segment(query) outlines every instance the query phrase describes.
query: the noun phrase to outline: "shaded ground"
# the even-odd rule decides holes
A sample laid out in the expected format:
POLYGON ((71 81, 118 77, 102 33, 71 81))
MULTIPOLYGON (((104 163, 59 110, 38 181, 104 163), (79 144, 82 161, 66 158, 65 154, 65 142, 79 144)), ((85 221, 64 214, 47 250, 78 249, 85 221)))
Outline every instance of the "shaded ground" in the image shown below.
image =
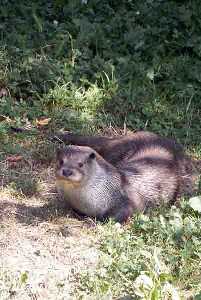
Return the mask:
MULTIPOLYGON (((79 220, 71 215, 68 210, 59 199, 54 186, 54 179, 52 167, 48 167, 43 171, 30 169, 29 177, 31 181, 35 177, 37 186, 36 191, 32 196, 25 195, 19 190, 14 189, 11 183, 6 182, 6 175, 9 175, 9 165, 4 161, 1 174, 2 186, 0 193, 0 263, 1 268, 0 277, 0 299, 75 299, 72 294, 76 283, 76 276, 81 271, 87 268, 95 266, 98 258, 98 252, 96 248, 93 233, 93 222, 89 220, 79 220)), ((15 173, 19 172, 19 177, 24 175, 25 169, 21 168, 21 172, 15 169, 15 173)), ((33 194, 31 190, 29 194, 33 194)))

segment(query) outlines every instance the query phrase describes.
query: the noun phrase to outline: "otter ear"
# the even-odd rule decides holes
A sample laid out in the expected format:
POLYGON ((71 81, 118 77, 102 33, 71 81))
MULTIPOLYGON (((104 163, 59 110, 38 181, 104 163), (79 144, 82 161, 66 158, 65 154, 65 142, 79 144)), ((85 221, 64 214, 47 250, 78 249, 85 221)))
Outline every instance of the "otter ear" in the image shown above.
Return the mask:
POLYGON ((96 155, 93 151, 91 154, 90 152, 89 159, 91 159, 92 160, 96 158, 96 155))

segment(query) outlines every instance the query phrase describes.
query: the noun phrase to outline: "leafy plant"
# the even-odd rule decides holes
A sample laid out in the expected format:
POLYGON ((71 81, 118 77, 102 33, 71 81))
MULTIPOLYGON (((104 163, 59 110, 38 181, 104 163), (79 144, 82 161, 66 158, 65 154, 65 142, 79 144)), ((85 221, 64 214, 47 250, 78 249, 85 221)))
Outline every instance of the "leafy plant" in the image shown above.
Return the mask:
POLYGON ((199 239, 200 225, 201 220, 199 215, 193 215, 187 210, 188 204, 184 201, 182 210, 172 206, 171 210, 163 208, 149 216, 141 215, 135 216, 128 228, 123 227, 119 224, 110 223, 104 226, 99 226, 97 230, 101 241, 100 250, 100 263, 94 272, 87 272, 82 274, 80 288, 78 295, 82 295, 81 299, 87 295, 94 295, 94 299, 99 299, 109 293, 114 297, 128 295, 146 300, 153 299, 180 299, 180 297, 185 297, 185 292, 190 289, 193 294, 200 291, 200 269, 196 266, 200 259, 200 254, 201 244, 199 239))
MULTIPOLYGON (((18 3, 3 1, 0 15, 2 19, 1 26, 2 31, 0 60, 3 80, 11 94, 14 109, 10 106, 5 113, 9 115, 23 116, 25 109, 30 119, 43 114, 53 114, 54 119, 59 119, 56 113, 59 105, 61 110, 68 108, 78 111, 85 111, 89 117, 93 115, 93 120, 100 119, 110 121, 115 118, 115 124, 121 126, 126 119, 127 126, 133 129, 147 129, 167 135, 173 135, 178 138, 184 143, 193 145, 199 148, 200 135, 199 130, 199 124, 201 104, 200 99, 200 41, 199 37, 200 27, 199 19, 200 7, 196 1, 186 2, 170 1, 164 2, 160 0, 154 1, 99 1, 91 0, 86 3, 79 1, 55 1, 35 3, 22 1, 18 3), (82 96, 77 100, 77 94, 82 96)), ((80 113, 76 118, 81 125, 87 121, 80 113)), ((0 104, 0 109, 5 112, 5 104, 0 104)))

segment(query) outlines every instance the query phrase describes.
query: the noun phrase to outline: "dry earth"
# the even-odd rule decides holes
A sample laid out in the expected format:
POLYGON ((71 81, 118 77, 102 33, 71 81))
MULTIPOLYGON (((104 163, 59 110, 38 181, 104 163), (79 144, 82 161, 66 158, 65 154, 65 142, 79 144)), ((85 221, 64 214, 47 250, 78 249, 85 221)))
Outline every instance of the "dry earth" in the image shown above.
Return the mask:
POLYGON ((74 291, 78 282, 78 274, 82 271, 96 266, 98 259, 98 244, 94 234, 94 223, 91 219, 80 220, 67 209, 57 193, 54 184, 53 167, 49 166, 40 165, 33 162, 29 163, 25 161, 14 166, 7 161, 3 161, 1 164, 0 216, 0 300, 11 299, 32 299, 36 300, 47 299, 75 299, 74 291))

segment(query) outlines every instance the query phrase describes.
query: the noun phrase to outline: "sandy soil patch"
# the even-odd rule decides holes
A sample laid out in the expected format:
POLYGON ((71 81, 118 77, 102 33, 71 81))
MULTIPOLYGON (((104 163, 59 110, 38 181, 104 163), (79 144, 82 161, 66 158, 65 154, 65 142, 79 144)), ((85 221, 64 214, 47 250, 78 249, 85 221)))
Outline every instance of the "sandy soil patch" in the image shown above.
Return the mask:
POLYGON ((79 220, 69 212, 69 208, 65 208, 64 202, 60 201, 55 189, 53 173, 51 168, 47 168, 45 171, 31 174, 37 178, 37 192, 30 197, 23 194, 19 191, 16 193, 4 184, 1 189, 0 194, 0 292, 0 299, 60 299, 76 299, 73 295, 73 290, 77 283, 77 275, 82 271, 89 268, 93 268, 97 265, 98 257, 97 242, 93 233, 93 228, 95 225, 91 219, 79 220))

